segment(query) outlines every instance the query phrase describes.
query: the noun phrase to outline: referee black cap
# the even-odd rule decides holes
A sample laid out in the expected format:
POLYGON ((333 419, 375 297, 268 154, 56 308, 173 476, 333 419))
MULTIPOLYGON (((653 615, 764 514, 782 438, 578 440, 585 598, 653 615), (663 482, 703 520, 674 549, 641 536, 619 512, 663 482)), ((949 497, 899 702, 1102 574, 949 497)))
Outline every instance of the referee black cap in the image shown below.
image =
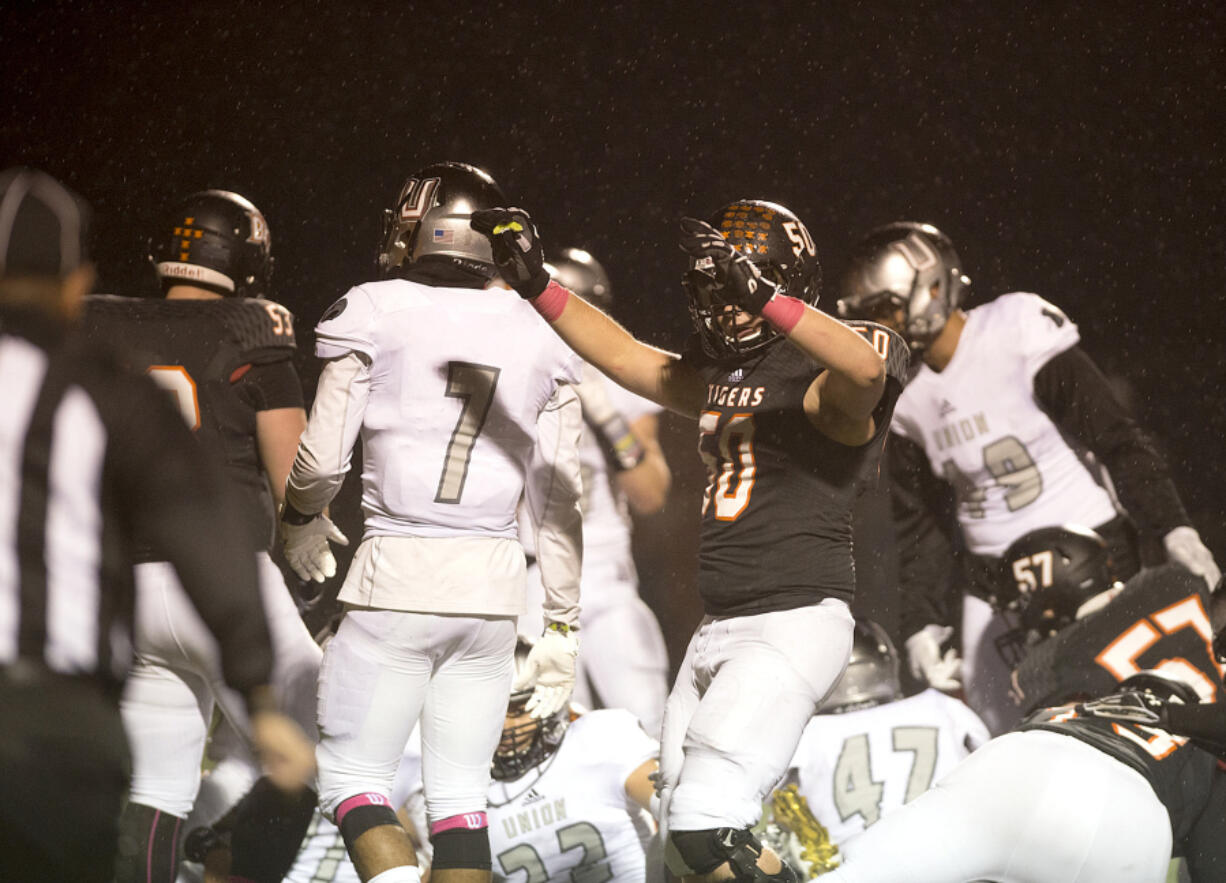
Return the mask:
POLYGON ((89 209, 84 201, 49 175, 33 169, 19 167, 0 172, 0 277, 37 276, 62 278, 88 262, 87 248, 89 209))

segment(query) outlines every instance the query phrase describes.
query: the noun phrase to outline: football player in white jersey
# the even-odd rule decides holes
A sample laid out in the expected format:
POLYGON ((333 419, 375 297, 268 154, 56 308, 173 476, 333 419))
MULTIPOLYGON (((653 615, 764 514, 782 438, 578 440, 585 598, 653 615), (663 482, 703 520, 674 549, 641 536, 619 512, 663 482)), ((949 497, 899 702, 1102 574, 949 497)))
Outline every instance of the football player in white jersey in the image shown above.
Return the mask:
POLYGON ((1119 579, 1139 569, 1138 534, 1214 586, 1221 573, 1187 516, 1161 456, 1079 344, 1079 329, 1059 308, 1033 293, 1009 293, 968 311, 959 308, 970 282, 950 239, 930 224, 899 222, 871 231, 857 244, 841 284, 839 307, 842 316, 873 319, 900 331, 920 358, 913 361, 914 375, 898 403, 889 448, 903 600, 902 628, 913 674, 930 685, 947 690, 959 689, 959 661, 953 649, 942 652, 942 644, 952 636, 958 592, 949 592, 950 521, 960 533, 962 584, 967 592, 961 619, 967 699, 996 733, 1016 722, 1017 710, 1008 701, 1008 670, 993 647, 993 639, 1008 627, 989 605, 1004 549, 1021 535, 1038 527, 1069 522, 1090 525, 1109 542, 1119 579))
MULTIPOLYGON (((664 507, 672 477, 658 440, 660 406, 609 381, 592 366, 584 364, 583 380, 576 388, 583 409, 584 429, 580 445, 580 461, 583 480, 583 605, 580 619, 584 648, 578 660, 575 700, 585 707, 625 708, 635 714, 649 733, 658 735, 668 688, 668 656, 662 632, 655 615, 638 594, 638 580, 631 549, 631 515, 651 515, 664 507)), ((606 311, 612 300, 610 279, 602 266, 587 251, 571 248, 562 250, 549 264, 551 275, 570 290, 606 311)), ((528 612, 521 620, 521 633, 538 634, 543 593, 535 564, 529 566, 528 612)), ((520 531, 528 546, 531 530, 520 531)))
POLYGON ((805 730, 792 763, 792 777, 817 820, 827 828, 834 843, 839 844, 921 794, 971 752, 990 740, 987 727, 963 702, 931 688, 909 698, 902 698, 898 655, 884 629, 871 620, 857 619, 851 658, 841 680, 805 730))
MULTIPOLYGON (((650 811, 654 792, 651 777, 658 768, 659 744, 645 733, 634 716, 621 708, 583 712, 577 705, 565 708, 542 720, 525 712, 530 693, 516 690, 510 697, 501 738, 493 758, 488 804, 494 880, 541 883, 577 880, 644 881, 648 876, 646 852, 657 827, 650 811)), ((533 642, 521 636, 516 649, 517 669, 525 664, 533 642)), ((405 761, 412 766, 411 752, 405 761)))
POLYGON ((437 882, 488 880, 490 863, 485 807, 490 758, 498 741, 512 674, 516 617, 524 612, 525 555, 516 533, 516 506, 525 491, 536 529, 548 624, 518 684, 535 687, 527 711, 546 718, 564 706, 571 694, 578 643, 578 579, 581 562, 579 437, 581 410, 570 385, 579 381, 580 363, 529 306, 504 291, 486 239, 470 229, 472 211, 505 201, 491 176, 467 164, 441 162, 410 176, 388 221, 380 265, 391 278, 354 287, 328 310, 316 329, 316 353, 325 361, 309 423, 288 479, 282 525, 288 559, 300 573, 321 579, 336 570, 328 540, 342 539, 323 511, 341 485, 359 434, 363 445, 362 501, 366 529, 338 596, 347 611, 324 654, 318 691, 320 806, 337 822, 361 879, 389 883, 419 880, 412 845, 390 805, 389 793, 409 734, 420 717, 425 791, 437 882), (531 457, 548 457, 555 479, 544 487, 523 484, 531 457))

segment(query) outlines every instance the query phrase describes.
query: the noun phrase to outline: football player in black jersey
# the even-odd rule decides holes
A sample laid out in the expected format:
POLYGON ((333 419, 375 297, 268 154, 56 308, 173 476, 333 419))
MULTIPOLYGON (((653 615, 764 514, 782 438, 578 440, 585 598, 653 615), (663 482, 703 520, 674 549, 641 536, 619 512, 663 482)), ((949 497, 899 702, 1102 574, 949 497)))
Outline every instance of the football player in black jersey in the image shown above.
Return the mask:
POLYGON ((701 455, 708 469, 699 554, 699 588, 707 613, 691 642, 665 711, 661 766, 663 813, 669 833, 667 851, 673 873, 695 879, 794 880, 796 875, 751 834, 764 799, 791 759, 805 723, 841 675, 851 649, 853 620, 847 606, 854 588, 850 511, 861 480, 875 474, 892 409, 906 375, 909 352, 898 334, 870 323, 845 324, 816 309, 820 273, 816 250, 804 223, 781 204, 742 199, 719 210, 708 223, 684 218, 680 244, 691 260, 684 281, 696 334, 682 356, 644 345, 604 314, 571 295, 542 269, 541 248, 531 219, 518 208, 475 213, 472 226, 490 236, 502 274, 580 355, 624 387, 698 421, 701 455))
POLYGON ((1203 703, 1217 702, 1224 698, 1223 667, 1214 656, 1209 594, 1203 579, 1176 563, 1141 570, 1121 585, 1113 580, 1108 545, 1095 531, 1073 525, 1037 529, 1016 540, 1004 553, 999 592, 994 600, 1019 622, 1000 644, 1013 668, 1013 695, 1024 711, 1102 694, 1139 670, 1152 668, 1174 673, 1195 687, 1203 703))
POLYGON ((844 864, 829 876, 844 883, 970 880, 1022 881, 1091 880, 1165 881, 1171 857, 1184 857, 1193 883, 1221 880, 1226 866, 1226 840, 1220 831, 1226 814, 1226 775, 1213 751, 1177 732, 1187 718, 1203 724, 1207 717, 1182 713, 1199 709, 1196 690, 1186 683, 1155 671, 1135 674, 1115 687, 1115 692, 1088 702, 1038 710, 1013 731, 978 749, 927 792, 843 845, 844 864))
MULTIPOLYGON (((267 552, 274 537, 274 507, 282 500, 285 481, 306 421, 301 387, 292 362, 295 346, 293 317, 282 305, 263 299, 272 266, 268 225, 253 203, 232 192, 212 190, 193 194, 173 207, 150 242, 150 255, 166 296, 157 300, 99 295, 89 298, 83 323, 91 336, 120 345, 126 360, 155 380, 172 398, 206 452, 224 466, 241 504, 251 551, 260 558, 262 602, 268 615, 275 656, 274 682, 286 707, 304 729, 313 733, 314 689, 321 652, 299 618, 292 597, 267 552)), ((121 705, 134 760, 130 802, 125 810, 118 880, 174 880, 179 826, 193 805, 200 777, 200 763, 215 704, 242 729, 246 719, 234 696, 221 683, 215 653, 169 565, 148 555, 137 568, 136 662, 121 705)), ((250 857, 236 853, 234 871, 258 880, 265 877, 245 867, 250 857)), ((313 800, 305 793, 301 799, 306 825, 313 800)), ((217 554, 242 554, 244 550, 218 549, 217 554)), ((301 830, 289 848, 290 859, 301 837, 301 830)))

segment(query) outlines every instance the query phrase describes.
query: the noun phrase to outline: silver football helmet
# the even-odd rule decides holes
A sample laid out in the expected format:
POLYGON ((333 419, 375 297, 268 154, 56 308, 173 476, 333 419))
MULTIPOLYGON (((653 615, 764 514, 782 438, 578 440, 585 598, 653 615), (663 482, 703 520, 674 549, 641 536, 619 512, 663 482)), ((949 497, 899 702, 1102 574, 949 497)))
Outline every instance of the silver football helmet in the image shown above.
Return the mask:
POLYGON ((577 248, 567 248, 562 250, 553 258, 547 262, 546 269, 557 282, 602 310, 607 311, 612 303, 612 291, 609 277, 603 266, 587 251, 577 248))
POLYGON ((465 163, 445 162, 427 166, 410 176, 402 187, 394 209, 385 210, 382 245, 378 258, 379 271, 385 276, 403 265, 412 265, 422 261, 445 261, 468 273, 489 279, 498 274, 489 239, 471 228, 470 219, 475 210, 507 206, 507 200, 500 187, 487 172, 465 163))
POLYGON ((940 333, 951 313, 959 307, 971 282, 962 272, 960 259, 950 239, 933 225, 911 222, 897 222, 874 229, 857 243, 839 287, 838 313, 842 317, 880 321, 900 307, 904 315, 901 331, 911 349, 922 350, 940 333))
POLYGON ((837 714, 888 703, 902 698, 902 691, 899 676, 899 656, 889 636, 880 625, 868 619, 858 618, 855 623, 851 656, 843 675, 818 712, 824 714, 837 714))
MULTIPOLYGON (((491 762, 491 776, 498 781, 514 781, 542 763, 558 749, 571 719, 571 709, 565 706, 553 715, 543 720, 531 717, 523 711, 533 691, 530 689, 511 693, 501 738, 491 762)), ((520 673, 536 640, 522 634, 517 636, 515 655, 515 673, 520 673)))

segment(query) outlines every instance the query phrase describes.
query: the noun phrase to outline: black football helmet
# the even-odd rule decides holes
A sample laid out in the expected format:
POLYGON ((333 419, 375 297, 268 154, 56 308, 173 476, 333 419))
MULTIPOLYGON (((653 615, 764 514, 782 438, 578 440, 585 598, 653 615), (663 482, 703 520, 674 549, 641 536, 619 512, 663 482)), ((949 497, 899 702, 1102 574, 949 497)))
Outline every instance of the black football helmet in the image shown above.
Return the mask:
POLYGON ((1000 591, 991 599, 996 607, 1008 611, 1017 621, 1017 625, 998 638, 997 645, 1003 657, 1012 664, 1019 662, 1027 646, 1055 634, 1076 620, 1078 612, 1087 601, 1113 587, 1111 556, 1106 542, 1093 530, 1075 525, 1039 528, 1022 536, 1008 547, 1001 558, 1000 591))
MULTIPOLYGON (((794 213, 778 203, 748 199, 734 202, 720 209, 707 221, 735 248, 749 257, 763 275, 778 286, 781 293, 815 306, 819 298, 821 270, 814 243, 806 227, 794 213)), ((717 320, 727 310, 736 307, 721 296, 711 258, 692 259, 683 280, 692 320, 706 352, 715 359, 737 358, 758 351, 783 338, 767 323, 763 323, 749 336, 726 333, 717 320)))
POLYGON ((824 701, 818 713, 837 714, 888 703, 900 699, 902 692, 899 676, 899 656, 886 631, 876 622, 862 618, 856 618, 852 651, 847 667, 833 691, 824 701))
POLYGON ((165 289, 177 284, 193 285, 228 296, 260 297, 267 289, 273 268, 269 228, 263 215, 248 199, 234 192, 219 190, 208 190, 192 194, 178 204, 161 223, 156 234, 148 241, 149 257, 165 289))
MULTIPOLYGON (((505 724, 492 761, 491 774, 495 780, 508 781, 518 779, 548 758, 560 745, 570 720, 570 709, 565 706, 549 718, 539 719, 524 716, 524 707, 534 691, 530 689, 511 693, 506 717, 522 717, 524 721, 514 724, 505 724)), ((525 663, 535 641, 527 636, 518 635, 515 653, 515 666, 517 674, 525 663)))
POLYGON ((548 262, 546 268, 552 277, 565 287, 602 310, 607 311, 612 303, 612 291, 609 277, 603 266, 587 251, 577 248, 567 248, 562 250, 548 262))
POLYGON ((490 279, 498 274, 488 238, 470 227, 470 217, 475 210, 507 206, 507 200, 500 187, 487 172, 468 164, 456 162, 431 164, 416 172, 406 180, 401 189, 394 209, 385 210, 383 237, 378 262, 380 274, 386 276, 404 265, 414 265, 420 262, 446 262, 468 274, 490 279))
POLYGON ((960 259, 949 237, 932 225, 912 222, 897 222, 873 229, 854 246, 851 258, 839 286, 838 312, 841 317, 879 321, 900 307, 904 313, 904 327, 900 330, 912 350, 921 350, 928 346, 945 325, 948 318, 961 304, 972 281, 962 273, 960 259))

